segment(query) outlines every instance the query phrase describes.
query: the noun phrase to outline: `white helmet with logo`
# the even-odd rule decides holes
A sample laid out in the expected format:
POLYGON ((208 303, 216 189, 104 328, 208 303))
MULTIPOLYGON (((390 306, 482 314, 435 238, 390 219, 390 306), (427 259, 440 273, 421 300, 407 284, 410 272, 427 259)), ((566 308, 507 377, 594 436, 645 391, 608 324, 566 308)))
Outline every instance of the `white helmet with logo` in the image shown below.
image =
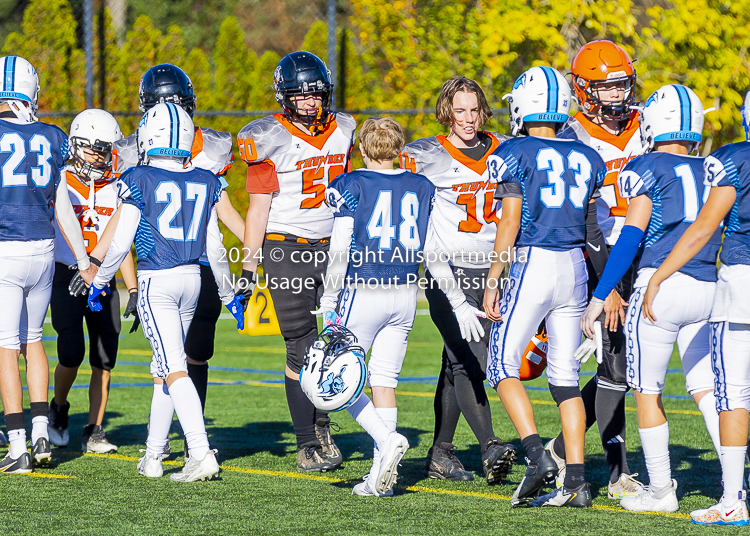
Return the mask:
POLYGON ((99 109, 87 109, 76 116, 71 125, 69 138, 74 168, 77 176, 84 184, 89 185, 91 181, 108 181, 112 179, 112 144, 123 137, 117 121, 110 113, 99 109))
POLYGON ((192 147, 194 138, 194 126, 192 120, 186 111, 178 105, 171 103, 160 103, 151 108, 143 115, 138 130, 138 150, 142 163, 147 164, 151 157, 166 157, 181 158, 187 161, 191 156, 192 147))
POLYGON ((511 92, 502 97, 508 100, 510 111, 511 132, 514 136, 524 132, 526 122, 549 122, 563 124, 568 121, 571 98, 571 92, 569 84, 559 72, 551 67, 538 66, 533 67, 522 74, 516 81, 511 92))

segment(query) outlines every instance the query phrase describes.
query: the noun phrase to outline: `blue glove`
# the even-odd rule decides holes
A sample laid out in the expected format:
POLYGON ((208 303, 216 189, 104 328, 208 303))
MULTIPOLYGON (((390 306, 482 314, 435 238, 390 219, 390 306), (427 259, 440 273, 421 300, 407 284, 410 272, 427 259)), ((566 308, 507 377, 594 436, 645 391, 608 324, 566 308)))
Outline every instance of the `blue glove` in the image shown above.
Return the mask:
POLYGON ((341 326, 343 325, 341 318, 336 312, 335 310, 331 309, 325 308, 323 314, 323 321, 324 327, 341 326))
POLYGON ((242 302, 244 298, 243 294, 239 294, 234 297, 232 301, 228 304, 226 306, 233 316, 237 321, 237 330, 244 330, 245 319, 244 314, 244 310, 242 302))
POLYGON ((102 311, 102 306, 100 302, 100 297, 105 289, 106 288, 98 288, 92 284, 89 290, 88 303, 88 307, 93 311, 102 311))

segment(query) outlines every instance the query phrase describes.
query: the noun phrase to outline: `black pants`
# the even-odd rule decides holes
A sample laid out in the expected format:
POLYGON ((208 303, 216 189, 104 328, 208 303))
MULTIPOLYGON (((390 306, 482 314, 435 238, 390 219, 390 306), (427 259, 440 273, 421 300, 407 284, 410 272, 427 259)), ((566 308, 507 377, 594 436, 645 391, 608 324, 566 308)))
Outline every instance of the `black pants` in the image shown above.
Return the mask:
POLYGON ((56 263, 50 307, 52 324, 58 335, 57 350, 59 363, 65 367, 76 368, 83 362, 86 347, 83 330, 83 322, 85 318, 90 343, 89 348, 89 359, 91 366, 109 371, 115 367, 119 335, 121 329, 120 310, 120 301, 114 278, 109 284, 110 293, 100 299, 102 310, 98 312, 91 311, 87 306, 87 295, 74 297, 69 294, 68 286, 76 271, 61 263, 56 263))
POLYGON ((185 341, 185 351, 188 357, 197 361, 207 361, 213 356, 216 325, 222 310, 222 304, 218 294, 218 288, 210 266, 200 265, 200 271, 201 287, 194 316, 188 330, 185 341))

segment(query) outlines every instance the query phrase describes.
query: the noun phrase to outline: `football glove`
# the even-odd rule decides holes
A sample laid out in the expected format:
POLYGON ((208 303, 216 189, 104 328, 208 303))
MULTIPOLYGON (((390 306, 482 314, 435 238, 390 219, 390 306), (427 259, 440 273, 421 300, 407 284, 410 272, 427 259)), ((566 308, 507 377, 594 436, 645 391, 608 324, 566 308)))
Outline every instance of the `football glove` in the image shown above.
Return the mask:
POLYGON ((459 325, 462 338, 470 342, 474 340, 479 343, 485 334, 484 330, 478 317, 486 318, 485 313, 471 306, 468 302, 465 301, 453 310, 459 325))
MULTIPOLYGON (((80 271, 77 271, 71 281, 69 285, 69 292, 71 296, 81 296, 87 293, 87 286, 82 276, 80 271)), ((89 259, 92 264, 98 267, 102 264, 100 260, 92 256, 89 256, 89 259)))
POLYGON ((242 301, 243 310, 247 310, 249 300, 253 293, 256 285, 257 277, 257 273, 243 269, 241 276, 236 282, 236 296, 243 296, 241 301, 242 301))
POLYGON ((574 358, 582 363, 586 363, 592 354, 596 354, 596 359, 598 364, 603 363, 603 352, 602 333, 601 322, 597 320, 594 324, 594 339, 585 338, 584 342, 580 345, 574 353, 574 358))
POLYGON ((311 314, 318 316, 323 316, 324 329, 329 327, 336 326, 344 326, 341 318, 335 310, 329 307, 322 307, 315 311, 311 311, 311 314))
POLYGON ((132 314, 134 317, 134 321, 129 333, 132 333, 136 331, 140 323, 139 315, 137 310, 138 294, 138 289, 129 292, 129 299, 124 312, 123 317, 128 318, 132 314))
POLYGON ((88 307, 93 311, 102 311, 102 306, 100 302, 100 297, 105 289, 106 288, 98 288, 92 284, 89 290, 88 301, 88 307))
POLYGON ((244 309, 243 305, 244 301, 244 296, 241 294, 235 296, 231 302, 225 305, 230 312, 237 321, 237 326, 235 327, 239 330, 243 330, 245 324, 244 309))

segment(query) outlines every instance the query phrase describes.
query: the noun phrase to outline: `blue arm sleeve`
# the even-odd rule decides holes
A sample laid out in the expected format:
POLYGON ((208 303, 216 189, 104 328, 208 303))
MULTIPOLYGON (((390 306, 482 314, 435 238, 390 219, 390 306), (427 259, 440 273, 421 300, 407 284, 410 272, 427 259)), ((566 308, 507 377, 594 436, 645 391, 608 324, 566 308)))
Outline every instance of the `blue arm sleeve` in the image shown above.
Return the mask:
POLYGON ((593 296, 601 300, 605 300, 618 283, 634 260, 644 236, 645 232, 635 226, 627 225, 624 226, 616 243, 610 253, 606 266, 594 293, 593 296))

